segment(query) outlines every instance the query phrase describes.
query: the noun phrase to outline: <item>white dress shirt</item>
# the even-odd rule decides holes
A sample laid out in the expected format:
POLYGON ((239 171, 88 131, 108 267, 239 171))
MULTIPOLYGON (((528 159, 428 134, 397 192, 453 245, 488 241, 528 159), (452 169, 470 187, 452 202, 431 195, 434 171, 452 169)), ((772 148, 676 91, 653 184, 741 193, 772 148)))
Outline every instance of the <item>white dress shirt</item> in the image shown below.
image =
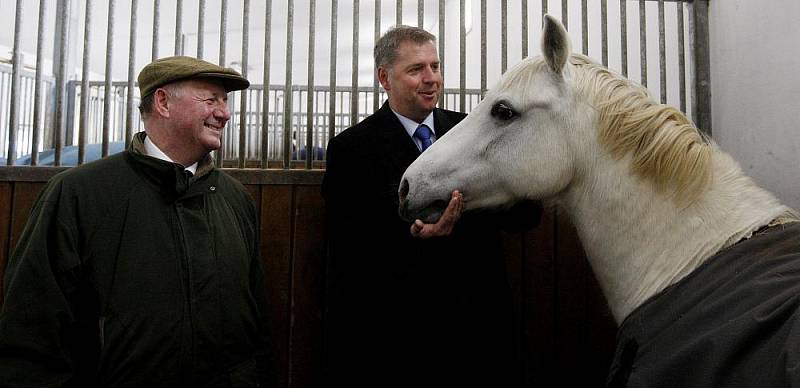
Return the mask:
MULTIPOLYGON (((161 150, 155 145, 149 137, 145 137, 144 144, 145 152, 148 156, 152 157, 173 163, 177 163, 175 162, 161 150)), ((188 171, 194 175, 198 166, 198 162, 197 162, 185 168, 186 171, 188 171)))
POLYGON ((422 141, 414 136, 415 131, 420 124, 424 124, 430 128, 431 132, 431 143, 435 142, 437 138, 435 132, 434 128, 434 124, 433 111, 420 123, 415 122, 415 121, 404 116, 392 110, 392 112, 396 115, 407 132, 419 149, 422 150, 422 141))

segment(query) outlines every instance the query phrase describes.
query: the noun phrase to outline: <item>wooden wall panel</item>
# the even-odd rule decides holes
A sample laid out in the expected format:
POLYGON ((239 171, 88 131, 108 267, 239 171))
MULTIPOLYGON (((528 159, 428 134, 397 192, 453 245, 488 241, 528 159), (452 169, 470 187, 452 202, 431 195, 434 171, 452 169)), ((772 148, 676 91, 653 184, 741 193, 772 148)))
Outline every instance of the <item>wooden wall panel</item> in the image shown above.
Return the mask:
POLYGON ((324 229, 324 208, 319 186, 297 186, 295 194, 295 207, 294 240, 292 267, 291 325, 290 350, 290 377, 293 387, 317 387, 321 385, 321 378, 323 355, 322 350, 324 278, 325 268, 323 237, 324 229))
POLYGON ((269 315, 272 344, 276 357, 279 387, 288 387, 289 353, 289 340, 290 336, 289 323, 290 316, 291 264, 293 212, 293 186, 279 185, 270 186, 264 185, 261 190, 260 223, 260 237, 261 253, 265 271, 268 297, 270 306, 269 315))
POLYGON ((553 209, 545 209, 540 225, 535 229, 527 232, 523 246, 525 261, 523 277, 525 279, 523 345, 525 368, 525 386, 551 387, 559 386, 560 378, 554 355, 556 348, 556 326, 555 317, 557 288, 555 262, 555 233, 556 219, 553 209))
MULTIPOLYGON (((562 214, 558 211, 556 229, 556 256, 557 286, 555 319, 556 323, 555 339, 557 343, 556 350, 556 359, 558 370, 571 363, 582 365, 586 364, 586 353, 583 346, 586 342, 589 328, 585 319, 587 313, 586 308, 586 269, 585 258, 580 247, 567 243, 576 239, 574 228, 562 214)), ((585 369, 578 373, 570 373, 563 376, 564 383, 570 386, 587 386, 586 373, 585 369)))
POLYGON ((0 306, 2 305, 3 297, 4 281, 3 276, 11 252, 10 237, 11 213, 13 204, 12 197, 12 190, 13 184, 9 182, 0 182, 0 306))
POLYGON ((45 187, 45 182, 17 182, 14 184, 13 199, 13 207, 11 215, 11 224, 10 245, 13 249, 16 245, 28 219, 32 208, 40 192, 45 187))
POLYGON ((524 378, 524 342, 521 334, 525 325, 524 318, 524 297, 525 281, 522 270, 525 264, 525 259, 522 247, 524 240, 524 233, 520 232, 502 232, 502 239, 503 252, 508 280, 512 292, 513 318, 513 330, 515 330, 516 345, 514 349, 515 355, 518 362, 514 369, 516 371, 515 382, 521 382, 524 378))

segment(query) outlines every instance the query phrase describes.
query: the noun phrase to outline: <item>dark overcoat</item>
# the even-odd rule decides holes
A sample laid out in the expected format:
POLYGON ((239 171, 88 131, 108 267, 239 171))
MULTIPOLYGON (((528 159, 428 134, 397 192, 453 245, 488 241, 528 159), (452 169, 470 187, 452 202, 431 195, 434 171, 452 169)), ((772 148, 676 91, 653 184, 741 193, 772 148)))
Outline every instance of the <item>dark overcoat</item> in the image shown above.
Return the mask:
MULTIPOLYGON (((500 228, 519 229, 537 224, 542 211, 539 203, 527 203, 509 211, 486 214, 464 214, 451 236, 422 240, 413 238, 409 232, 410 224, 398 216, 398 185, 404 171, 421 153, 386 102, 381 109, 331 140, 328 147, 327 164, 322 190, 326 202, 329 269, 327 326, 326 337, 327 359, 326 373, 331 386, 485 386, 508 387, 515 365, 511 296, 502 255, 500 228)), ((438 139, 466 116, 462 113, 434 109, 434 128, 438 139)))
POLYGON ((4 289, 5 300, 0 313, 0 387, 235 387, 272 383, 265 313, 267 309, 264 276, 259 258, 258 228, 253 202, 241 184, 203 160, 193 178, 186 176, 181 166, 144 155, 144 132, 136 134, 129 150, 58 174, 47 184, 36 203, 5 274, 4 289))

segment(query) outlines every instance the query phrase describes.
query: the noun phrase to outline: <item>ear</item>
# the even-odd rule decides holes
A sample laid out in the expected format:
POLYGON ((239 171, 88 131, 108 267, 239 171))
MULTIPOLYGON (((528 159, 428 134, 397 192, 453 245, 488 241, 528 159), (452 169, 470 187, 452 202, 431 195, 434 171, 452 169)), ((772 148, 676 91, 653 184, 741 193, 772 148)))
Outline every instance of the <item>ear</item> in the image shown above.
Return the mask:
POLYGON ((159 115, 165 117, 169 117, 169 95, 166 90, 162 88, 158 88, 154 93, 153 104, 153 111, 159 115))
POLYGON ((380 83, 384 89, 384 90, 388 91, 392 88, 391 87, 388 81, 388 70, 382 66, 377 68, 377 76, 380 83))
POLYGON ((549 67, 557 74, 561 74, 564 67, 571 53, 570 42, 567 32, 561 23, 556 19, 549 15, 545 15, 543 22, 542 47, 542 52, 549 67))

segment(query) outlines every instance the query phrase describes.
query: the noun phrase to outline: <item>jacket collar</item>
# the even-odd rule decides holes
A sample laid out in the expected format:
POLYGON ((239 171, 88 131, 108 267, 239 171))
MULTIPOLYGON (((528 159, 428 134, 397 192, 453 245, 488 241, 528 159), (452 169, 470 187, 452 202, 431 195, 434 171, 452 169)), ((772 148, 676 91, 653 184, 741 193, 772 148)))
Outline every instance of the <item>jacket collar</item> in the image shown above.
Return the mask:
POLYGON ((212 159, 208 154, 199 163, 195 174, 191 177, 187 176, 183 166, 146 155, 144 146, 145 132, 140 132, 134 136, 126 152, 128 159, 134 164, 134 169, 168 198, 174 200, 203 194, 215 191, 218 180, 218 173, 214 168, 212 159))

